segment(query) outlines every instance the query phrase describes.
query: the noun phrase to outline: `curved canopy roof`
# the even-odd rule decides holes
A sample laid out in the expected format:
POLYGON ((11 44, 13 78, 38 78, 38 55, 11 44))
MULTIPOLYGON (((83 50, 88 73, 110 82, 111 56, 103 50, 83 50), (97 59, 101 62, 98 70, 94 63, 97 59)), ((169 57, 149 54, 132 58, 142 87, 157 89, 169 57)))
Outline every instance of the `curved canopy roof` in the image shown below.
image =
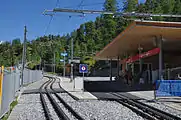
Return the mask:
POLYGON ((96 54, 95 58, 98 59, 104 59, 111 58, 113 59, 118 57, 116 56, 121 56, 125 54, 125 53, 129 54, 133 53, 139 49, 137 48, 141 45, 142 48, 147 51, 156 47, 156 39, 162 39, 164 43, 164 50, 172 51, 180 49, 181 51, 181 41, 178 45, 179 40, 180 42, 181 40, 181 23, 177 22, 167 22, 149 21, 134 21, 121 33, 110 43, 102 50, 96 54))

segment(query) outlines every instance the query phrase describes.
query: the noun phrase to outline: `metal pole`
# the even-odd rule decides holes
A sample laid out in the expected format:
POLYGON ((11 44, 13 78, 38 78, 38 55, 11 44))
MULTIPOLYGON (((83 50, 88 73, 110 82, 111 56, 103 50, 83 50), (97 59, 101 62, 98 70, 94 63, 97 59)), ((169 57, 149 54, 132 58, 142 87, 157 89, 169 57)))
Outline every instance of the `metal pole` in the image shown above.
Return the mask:
POLYGON ((39 70, 41 70, 41 58, 40 56, 40 61, 39 70))
POLYGON ((110 81, 112 81, 112 59, 110 59, 110 81))
POLYGON ((119 55, 117 58, 117 76, 119 76, 119 68, 120 70, 119 61, 119 55))
POLYGON ((65 55, 64 58, 64 68, 63 75, 65 78, 65 55))
POLYGON ((25 25, 24 27, 24 39, 23 48, 22 61, 22 69, 21 73, 22 71, 21 76, 21 86, 23 86, 23 78, 24 74, 23 73, 25 65, 26 59, 26 37, 27 29, 25 25))
POLYGON ((55 72, 55 64, 56 66, 55 61, 55 51, 54 54, 54 74, 55 72))
POLYGON ((162 39, 162 35, 161 38, 159 40, 159 46, 160 50, 159 55, 159 78, 160 80, 163 79, 163 75, 162 71, 163 67, 163 55, 162 46, 163 48, 162 39))
MULTIPOLYGON (((73 37, 71 40, 71 81, 73 81, 73 52, 74 54, 73 48, 74 44, 73 46, 73 37)), ((74 82, 74 89, 75 87, 75 80, 74 82)))
POLYGON ((53 62, 54 60, 52 58, 52 64, 51 66, 52 70, 52 74, 53 72, 53 62))
MULTIPOLYGON (((142 60, 143 59, 139 58, 140 70, 140 72, 142 72, 143 64, 142 65, 142 60)), ((138 51, 139 49, 139 56, 142 52, 143 48, 139 45, 138 51)))
POLYGON ((83 74, 83 87, 82 92, 84 92, 84 71, 83 74))

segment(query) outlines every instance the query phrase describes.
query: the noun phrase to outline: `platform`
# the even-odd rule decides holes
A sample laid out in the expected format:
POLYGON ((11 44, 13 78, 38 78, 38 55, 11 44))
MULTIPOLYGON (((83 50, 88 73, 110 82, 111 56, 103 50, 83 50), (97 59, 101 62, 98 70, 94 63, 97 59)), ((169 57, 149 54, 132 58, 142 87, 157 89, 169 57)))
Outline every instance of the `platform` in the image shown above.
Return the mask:
POLYGON ((154 91, 153 90, 149 91, 138 91, 126 92, 129 93, 135 96, 148 100, 154 100, 154 91))
POLYGON ((70 78, 57 77, 61 80, 60 83, 61 87, 72 95, 76 97, 81 100, 97 100, 97 97, 96 97, 89 92, 85 91, 84 92, 80 90, 74 89, 73 82, 73 80, 71 83, 70 78))

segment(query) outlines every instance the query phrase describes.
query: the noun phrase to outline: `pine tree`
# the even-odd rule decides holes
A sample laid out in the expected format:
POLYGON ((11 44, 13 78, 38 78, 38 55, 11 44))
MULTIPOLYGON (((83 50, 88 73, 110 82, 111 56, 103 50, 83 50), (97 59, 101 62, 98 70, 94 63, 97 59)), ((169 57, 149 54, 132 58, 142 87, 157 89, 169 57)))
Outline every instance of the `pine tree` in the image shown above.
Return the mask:
MULTIPOLYGON (((103 38, 104 42, 104 46, 110 42, 112 41, 112 39, 116 36, 115 32, 116 34, 116 28, 117 24, 114 18, 114 16, 110 15, 104 15, 102 16, 103 20, 103 25, 101 29, 102 34, 104 35, 103 38)), ((104 9, 105 11, 109 11, 116 12, 117 11, 116 0, 106 0, 104 4, 104 9)))
POLYGON ((132 12, 136 10, 136 7, 138 3, 138 0, 126 0, 124 3, 123 11, 128 12, 132 12))
MULTIPOLYGON (((181 14, 181 6, 180 8, 181 4, 181 1, 179 0, 175 0, 175 6, 174 4, 173 14, 181 14)), ((175 21, 180 22, 181 20, 181 18, 176 18, 172 21, 175 21)))

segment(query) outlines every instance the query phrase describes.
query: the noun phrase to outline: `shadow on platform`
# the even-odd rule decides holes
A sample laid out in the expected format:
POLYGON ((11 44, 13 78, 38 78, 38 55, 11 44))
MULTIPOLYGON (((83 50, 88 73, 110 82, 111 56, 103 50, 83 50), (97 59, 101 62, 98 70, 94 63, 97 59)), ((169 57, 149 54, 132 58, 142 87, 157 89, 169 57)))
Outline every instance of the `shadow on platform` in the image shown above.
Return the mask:
POLYGON ((143 84, 145 85, 134 85, 130 86, 119 81, 84 81, 84 88, 86 91, 93 92, 123 92, 138 91, 148 91, 153 90, 153 85, 149 85, 143 84))

